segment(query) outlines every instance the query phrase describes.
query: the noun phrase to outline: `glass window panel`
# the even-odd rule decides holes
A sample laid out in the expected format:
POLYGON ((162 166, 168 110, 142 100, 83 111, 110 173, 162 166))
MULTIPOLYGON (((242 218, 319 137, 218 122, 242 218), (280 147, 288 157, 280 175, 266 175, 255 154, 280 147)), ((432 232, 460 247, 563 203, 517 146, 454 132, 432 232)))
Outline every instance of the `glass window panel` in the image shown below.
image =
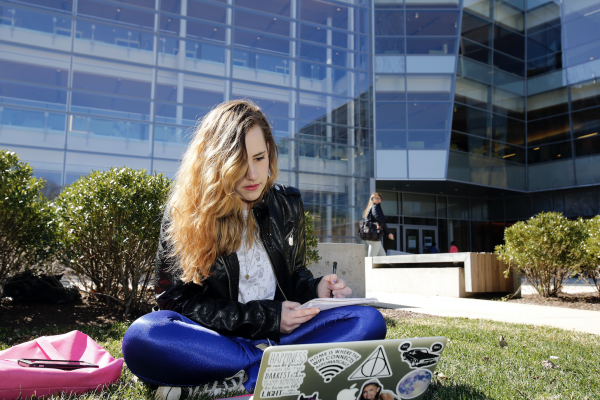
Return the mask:
POLYGON ((449 129, 451 124, 451 103, 430 103, 420 102, 416 103, 408 102, 408 129, 449 129))
POLYGON ((532 59, 548 55, 562 50, 561 41, 561 29, 551 28, 529 36, 527 37, 527 58, 532 59))
POLYGON ((263 0, 259 1, 251 0, 235 0, 234 5, 257 10, 278 15, 290 16, 291 0, 263 0))
POLYGON ((404 36, 404 11, 390 10, 375 10, 375 35, 386 36, 404 36))
POLYGON ((286 58, 243 50, 234 49, 233 56, 234 56, 233 65, 233 76, 237 78, 262 82, 270 84, 277 84, 287 86, 290 84, 288 78, 290 73, 290 68, 293 62, 286 58), (275 81, 275 74, 284 79, 275 81), (256 75, 259 72, 267 72, 267 74, 256 75))
POLYGON ((408 149, 447 149, 448 137, 448 131, 435 131, 408 131, 408 149))
POLYGON ((181 20, 172 16, 168 15, 161 15, 159 21, 159 29, 161 32, 168 33, 175 35, 180 35, 181 20))
POLYGON ((527 31, 529 34, 554 26, 560 25, 561 11, 561 5, 553 1, 543 1, 543 4, 537 8, 528 10, 527 15, 527 31))
POLYGON ((600 132, 600 117, 599 108, 593 108, 582 111, 574 112, 572 113, 573 129, 573 134, 574 138, 581 138, 593 136, 600 132))
POLYGON ((475 108, 468 107, 458 104, 454 104, 452 124, 452 129, 482 137, 488 137, 490 129, 490 113, 485 112, 475 108))
POLYGON ((564 14, 566 20, 570 20, 578 18, 584 16, 584 15, 597 10, 600 3, 598 0, 563 0, 564 14))
POLYGON ((183 154, 188 144, 191 140, 193 133, 193 129, 179 126, 172 126, 155 124, 154 129, 154 157, 167 158, 179 160, 183 154))
POLYGON ((445 196, 437 196, 437 217, 440 218, 447 218, 447 200, 445 196))
POLYGON ((570 127, 568 114, 566 114, 557 116, 538 120, 527 123, 527 142, 528 146, 537 146, 542 144, 566 140, 570 137, 570 127))
POLYGON ((508 161, 522 164, 526 164, 526 153, 524 148, 515 146, 500 142, 492 141, 492 145, 491 156, 495 158, 504 159, 508 161))
POLYGON ((199 107, 197 106, 191 107, 180 105, 156 102, 155 103, 154 112, 155 113, 155 122, 190 126, 190 127, 195 126, 198 120, 209 112, 211 108, 199 107))
POLYGON ((21 3, 25 3, 34 6, 40 6, 44 8, 51 8, 63 11, 71 11, 73 2, 72 0, 20 0, 21 3))
POLYGON ((129 28, 82 20, 78 20, 76 24, 76 30, 80 33, 76 37, 76 42, 74 48, 76 52, 89 54, 122 60, 130 57, 130 52, 137 52, 138 57, 135 61, 150 63, 152 62, 152 53, 154 46, 154 36, 153 34, 129 28), (141 54, 145 54, 147 58, 139 58, 141 54))
POLYGON ((43 143, 43 147, 58 148, 64 148, 65 136, 65 127, 66 115, 62 114, 45 111, 26 110, 17 108, 4 106, 0 112, 0 124, 3 144, 20 145, 30 146, 33 143, 43 143))
POLYGON ((378 101, 393 101, 404 100, 406 95, 405 92, 405 75, 375 75, 376 83, 375 87, 376 93, 376 97, 378 101))
POLYGON ((376 102, 376 129, 406 129, 406 103, 394 102, 384 103, 376 102))
POLYGON ((494 29, 494 49, 518 58, 523 60, 525 56, 525 40, 524 36, 517 33, 496 25, 494 29))
POLYGON ((482 138, 453 131, 451 136, 450 145, 450 149, 479 155, 488 157, 490 154, 490 140, 482 138))
POLYGON ((399 215, 399 210, 398 193, 392 192, 380 192, 382 200, 381 205, 384 215, 388 216, 389 215, 399 215))
POLYGON ((403 193, 402 199, 404 215, 408 216, 421 217, 427 217, 436 218, 436 205, 435 196, 431 195, 423 195, 407 193, 403 193))
POLYGON ((566 70, 559 70, 553 72, 531 78, 527 80, 527 89, 529 94, 531 95, 543 92, 557 88, 561 87, 566 86, 566 70))
POLYGON ((525 191, 526 189, 526 172, 527 166, 523 164, 517 164, 504 160, 491 158, 491 169, 490 184, 493 186, 503 187, 516 190, 525 191))
POLYGON ((239 9, 234 9, 234 24, 239 27, 246 28, 268 33, 286 36, 290 36, 290 22, 284 19, 260 14, 243 11, 239 9))
POLYGON ((140 97, 147 99, 150 98, 151 90, 151 83, 148 81, 143 81, 114 76, 96 74, 74 71, 73 76, 73 81, 72 88, 79 89, 122 95, 140 97))
POLYGON ((488 65, 492 64, 492 50, 484 46, 479 45, 470 41, 462 39, 460 42, 460 49, 459 53, 465 57, 488 65))
POLYGON ((460 0, 405 0, 406 7, 409 8, 457 8, 460 0))
POLYGON ((496 0, 495 4, 494 13, 494 18, 495 22, 504 26, 510 28, 519 32, 523 32, 524 28, 524 12, 505 1, 500 1, 496 0))
MULTIPOLYGON (((592 156, 577 158, 575 160, 576 176, 578 185, 587 185, 598 184, 600 181, 600 171, 597 167, 598 163, 600 163, 600 156, 596 155, 597 156, 592 156)), ((597 192, 599 196, 600 198, 600 193, 597 192)))
POLYGON ((533 60, 528 61, 527 66, 527 76, 528 78, 543 74, 549 72, 562 69, 563 67, 562 58, 562 52, 559 52, 533 60))
POLYGON ((489 216, 488 209, 489 209, 487 200, 482 199, 470 198, 471 218, 472 220, 487 221, 489 220, 489 216))
MULTIPOLYGON (((196 0, 187 0, 187 16, 192 17, 208 20, 221 23, 226 23, 227 8, 218 5, 196 0)), ((239 25, 239 21, 236 17, 236 25, 239 25)), ((162 2, 161 7, 162 9, 162 2)), ((174 12, 178 13, 177 11, 174 12)))
POLYGON ((331 60, 331 64, 343 67, 351 68, 354 66, 348 64, 349 56, 348 58, 349 53, 338 49, 328 48, 307 43, 301 43, 300 48, 300 58, 323 63, 328 63, 328 60, 331 60))
POLYGON ((523 96, 518 95, 495 88, 493 94, 493 111, 500 114, 510 117, 524 119, 524 100, 523 96))
POLYGON ((564 23, 562 26, 565 34, 565 47, 570 48, 578 46, 591 41, 600 40, 600 16, 598 12, 593 12, 581 18, 564 23))
POLYGON ((142 11, 136 8, 132 8, 118 4, 113 4, 103 3, 92 0, 78 0, 77 13, 83 15, 100 19, 104 21, 110 21, 121 24, 131 26, 135 26, 150 29, 154 29, 154 13, 142 11))
POLYGON ((135 169, 149 169, 149 161, 147 158, 135 157, 126 157, 117 155, 93 154, 68 151, 66 154, 66 180, 65 184, 69 185, 81 176, 86 175, 93 171, 103 171, 108 170, 114 166, 123 166, 135 169))
POLYGON ((456 36, 458 33, 457 25, 458 19, 458 12, 452 11, 407 11, 406 16, 406 32, 407 36, 413 36, 417 35, 422 36, 456 36))
POLYGON ((83 92, 72 91, 71 110, 78 113, 93 115, 99 115, 130 119, 145 120, 150 120, 150 102, 146 101, 116 96, 106 96, 83 92))
POLYGON ((37 84, 49 85, 66 87, 68 83, 68 66, 63 64, 65 68, 57 68, 26 63, 9 61, 7 60, 0 60, 0 79, 12 80, 37 84))
MULTIPOLYGON (((15 36, 15 28, 37 31, 53 35, 55 37, 71 37, 71 18, 61 16, 57 16, 24 8, 4 5, 0 5, 0 26, 6 29, 10 27, 11 30, 10 37, 17 39, 21 36, 15 36)), ((23 36, 20 40, 27 40, 23 36)), ((58 46, 59 49, 65 46, 58 46)))
MULTIPOLYGON (((533 191, 575 186, 573 159, 559 161, 549 162, 541 164, 531 165, 528 168, 528 190, 533 191)), ((556 208, 557 206, 556 200, 554 204, 556 208)))
POLYGON ((458 61, 457 68, 457 75, 463 75, 470 78, 486 83, 491 84, 492 80, 493 69, 491 67, 472 61, 467 58, 460 56, 458 61))
MULTIPOLYGON (((186 21, 186 37, 205 39, 213 41, 225 42, 226 32, 228 28, 221 26, 203 22, 191 20, 186 21)), ((254 38, 258 37, 254 34, 247 33, 245 34, 254 38)))
POLYGON ((421 101, 439 101, 450 100, 450 96, 452 83, 452 75, 415 75, 411 74, 407 76, 407 92, 408 100, 421 101))
MULTIPOLYGON (((476 184, 489 185, 490 177, 490 158, 477 155, 458 152, 450 150, 449 155, 447 178, 453 180, 476 183, 476 184)), ((466 218, 468 218, 468 208, 467 210, 466 218)), ((449 211, 451 209, 449 203, 449 211)))
POLYGON ((567 88, 562 88, 555 90, 536 95, 530 96, 527 99, 527 111, 528 119, 531 120, 542 118, 545 116, 566 113, 568 112, 568 103, 567 88))
POLYGON ((281 54, 288 55, 290 50, 290 44, 289 40, 272 36, 244 31, 235 28, 234 37, 234 43, 238 45, 249 47, 249 48, 265 50, 275 52, 281 54))
POLYGON ((300 5, 300 19, 306 21, 316 23, 323 25, 328 25, 328 20, 331 19, 331 26, 337 28, 344 29, 348 29, 348 7, 341 6, 337 4, 329 3, 324 1, 310 0, 303 0, 300 5))
POLYGON ((591 189, 586 191, 568 192, 564 193, 564 200, 565 216, 570 217, 584 217, 591 218, 597 215, 596 195, 591 189))
POLYGON ((532 196, 533 213, 534 215, 543 212, 550 212, 554 211, 552 203, 552 194, 542 194, 540 195, 532 196))
POLYGON ((519 76, 524 77, 525 75, 525 63, 522 61, 508 56, 498 52, 494 52, 494 61, 493 63, 495 67, 519 76))
POLYGON ((457 48, 457 38, 406 38, 407 54, 426 54, 439 55, 456 54, 457 48))
POLYGON ((455 87, 455 101, 486 110, 488 109, 489 101, 489 86, 463 77, 457 77, 455 87))
POLYGON ((524 220, 530 218, 532 215, 532 206, 531 197, 510 197, 505 199, 506 219, 509 220, 516 220, 520 219, 524 220))
POLYGON ((289 101, 291 92, 287 89, 274 88, 238 82, 234 82, 232 85, 232 98, 239 98, 248 99, 256 103, 269 118, 273 115, 288 117, 290 113, 289 101))
POLYGON ((395 37, 375 37, 375 54, 405 54, 404 43, 404 37, 399 38, 395 37))
POLYGON ((600 58, 600 41, 594 41, 574 48, 570 48, 566 49, 566 57, 567 65, 571 66, 579 64, 598 59, 600 58))
POLYGON ((62 89, 55 88, 21 84, 0 81, 0 104, 8 104, 56 110, 66 110, 67 91, 62 89))
POLYGON ((75 150, 83 150, 93 152, 99 152, 111 154, 123 154, 130 155, 149 156, 149 124, 100 118, 71 115, 69 118, 69 133, 68 148, 75 150))
MULTIPOLYGON (((469 201, 467 198, 451 197, 447 197, 448 211, 448 218, 458 219, 469 220, 469 201)), ((466 249, 461 250, 466 252, 466 249)))
MULTIPOLYGON (((300 38, 304 40, 316 42, 324 44, 328 44, 328 33, 332 34, 331 35, 330 45, 344 48, 348 48, 352 38, 354 38, 355 47, 358 43, 357 42, 363 39, 362 35, 360 38, 350 33, 330 29, 320 26, 305 24, 300 24, 300 38)), ((357 45, 361 51, 365 51, 360 47, 364 47, 364 43, 357 45)))
POLYGON ((464 9, 468 10, 478 15, 482 16, 486 18, 490 18, 491 12, 490 14, 491 8, 491 0, 463 0, 463 5, 464 9))
POLYGON ((203 106, 206 107, 211 108, 220 103, 224 101, 224 95, 223 91, 215 91, 199 88, 185 87, 184 92, 183 100, 185 103, 203 106))
POLYGON ((519 77, 511 74, 506 73, 502 71, 496 70, 494 73, 494 86, 504 90, 510 91, 516 94, 521 95, 525 95, 525 79, 519 77))
POLYGON ((199 72, 222 75, 223 67, 221 66, 217 66, 214 64, 224 64, 226 51, 224 47, 206 43, 193 41, 188 39, 185 43, 186 47, 186 58, 194 60, 194 69, 190 65, 186 65, 186 69, 191 70, 193 69, 199 72), (210 71, 212 67, 215 71, 210 71))
POLYGON ((492 118, 492 138, 503 142, 521 146, 525 146, 525 138, 526 126, 525 122, 499 115, 493 113, 492 118))
POLYGON ((484 45, 489 46, 491 42, 492 34, 492 24, 488 21, 473 14, 464 11, 461 26, 461 37, 466 38, 484 45))
POLYGON ((575 150, 575 156, 578 157, 586 156, 600 153, 600 136, 598 132, 594 132, 594 133, 586 135, 582 138, 574 141, 573 143, 575 150))
POLYGON ((570 86, 571 106, 573 110, 579 110, 600 105, 600 82, 595 79, 590 81, 580 83, 570 86))
POLYGON ((378 128, 376 136, 376 148, 384 150, 389 149, 407 149, 407 131, 396 131, 398 130, 391 131, 379 129, 378 128))
POLYGON ((531 148, 528 149, 528 163, 532 164, 544 162, 564 159, 572 157, 572 153, 571 142, 569 141, 531 148))

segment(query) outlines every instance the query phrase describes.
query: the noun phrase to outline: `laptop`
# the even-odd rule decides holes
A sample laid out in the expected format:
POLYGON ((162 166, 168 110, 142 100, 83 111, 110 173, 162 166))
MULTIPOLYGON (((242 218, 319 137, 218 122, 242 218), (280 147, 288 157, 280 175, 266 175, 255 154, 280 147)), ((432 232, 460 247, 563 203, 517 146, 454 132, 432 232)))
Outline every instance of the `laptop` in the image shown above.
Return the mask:
POLYGON ((299 345, 268 346, 263 355, 253 400, 281 399, 300 400, 384 400, 421 399, 430 383, 435 369, 447 344, 447 337, 429 337, 403 339, 299 345))

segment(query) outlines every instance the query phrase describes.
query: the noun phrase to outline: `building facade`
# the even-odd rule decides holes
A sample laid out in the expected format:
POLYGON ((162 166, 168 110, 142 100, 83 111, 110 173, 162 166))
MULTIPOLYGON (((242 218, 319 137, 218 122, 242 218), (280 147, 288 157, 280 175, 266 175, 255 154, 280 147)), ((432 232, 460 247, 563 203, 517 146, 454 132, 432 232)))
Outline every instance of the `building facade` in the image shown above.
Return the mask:
POLYGON ((571 217, 597 215, 600 207, 600 88, 595 76, 600 70, 600 0, 143 0, 0 0, 0 147, 10 149, 32 165, 37 176, 46 178, 48 197, 88 172, 122 165, 172 175, 197 123, 214 105, 230 99, 248 98, 262 107, 273 126, 280 153, 280 182, 300 188, 306 208, 315 216, 316 230, 322 241, 357 242, 357 223, 372 191, 382 192, 384 211, 396 239, 384 242, 387 249, 421 253, 433 241, 444 252, 453 240, 461 251, 489 251, 502 241, 504 227, 544 210, 558 210, 571 217))

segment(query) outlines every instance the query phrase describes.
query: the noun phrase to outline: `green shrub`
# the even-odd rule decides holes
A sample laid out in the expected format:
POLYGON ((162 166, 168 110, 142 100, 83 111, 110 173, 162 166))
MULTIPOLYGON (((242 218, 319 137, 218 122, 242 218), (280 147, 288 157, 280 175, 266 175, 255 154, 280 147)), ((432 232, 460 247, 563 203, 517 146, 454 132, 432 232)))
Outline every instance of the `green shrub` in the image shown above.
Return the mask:
POLYGON ((505 244, 496 246, 495 251, 499 258, 518 269, 530 284, 544 297, 555 296, 561 291, 564 279, 573 273, 581 265, 580 249, 585 237, 578 221, 570 221, 557 212, 544 212, 534 216, 527 221, 521 221, 506 229, 504 233, 505 244))
POLYGON ((41 191, 45 184, 44 180, 33 177, 32 169, 29 164, 20 161, 15 153, 2 149, 0 153, 0 283, 6 278, 28 268, 39 266, 50 258, 53 251, 52 230, 50 225, 51 217, 51 211, 46 200, 41 191))
POLYGON ((318 253, 317 247, 318 243, 318 238, 314 234, 314 229, 313 216, 309 212, 305 212, 304 218, 305 222, 306 249, 306 266, 317 263, 321 258, 318 253))
POLYGON ((600 215, 593 218, 585 221, 585 228, 587 236, 583 246, 585 251, 586 261, 581 270, 585 272, 593 281, 600 296, 600 215))
POLYGON ((159 236, 163 205, 166 201, 170 180, 162 175, 148 175, 145 170, 135 170, 124 168, 112 168, 108 171, 96 171, 79 179, 63 191, 54 201, 56 217, 57 236, 61 246, 61 261, 75 272, 87 289, 117 300, 125 309, 125 314, 142 311, 146 306, 151 295, 148 287, 152 278, 159 236))

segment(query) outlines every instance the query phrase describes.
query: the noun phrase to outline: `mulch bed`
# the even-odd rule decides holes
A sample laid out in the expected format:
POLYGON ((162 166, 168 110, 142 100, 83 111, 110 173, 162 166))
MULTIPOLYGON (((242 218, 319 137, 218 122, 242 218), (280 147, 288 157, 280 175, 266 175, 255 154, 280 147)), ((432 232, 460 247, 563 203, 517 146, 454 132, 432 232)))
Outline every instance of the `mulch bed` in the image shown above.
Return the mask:
POLYGON ((538 305, 545 306, 571 308, 576 309, 596 311, 600 311, 600 297, 596 291, 591 293, 561 293, 555 298, 545 298, 537 294, 525 295, 520 299, 514 299, 508 301, 512 303, 538 305))

